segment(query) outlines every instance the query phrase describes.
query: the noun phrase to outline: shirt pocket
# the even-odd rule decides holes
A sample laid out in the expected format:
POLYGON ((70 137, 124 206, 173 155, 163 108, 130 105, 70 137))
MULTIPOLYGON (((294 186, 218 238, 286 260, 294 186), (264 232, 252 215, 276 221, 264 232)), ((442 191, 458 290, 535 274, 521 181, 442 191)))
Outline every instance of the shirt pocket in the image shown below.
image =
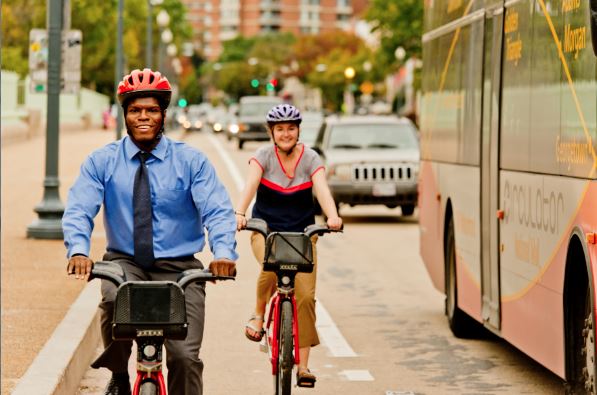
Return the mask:
POLYGON ((157 210, 167 219, 171 219, 180 220, 189 219, 197 215, 197 211, 194 205, 190 189, 158 189, 156 192, 157 210))

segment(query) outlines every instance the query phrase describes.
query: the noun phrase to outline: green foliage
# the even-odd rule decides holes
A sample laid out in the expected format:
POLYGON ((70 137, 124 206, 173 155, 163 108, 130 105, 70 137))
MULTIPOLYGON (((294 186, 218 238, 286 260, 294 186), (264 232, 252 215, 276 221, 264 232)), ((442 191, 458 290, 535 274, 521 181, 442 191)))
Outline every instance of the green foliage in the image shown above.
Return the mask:
MULTIPOLYGON (((111 96, 114 94, 114 81, 117 22, 117 0, 71 0, 71 28, 83 31, 82 59, 82 85, 111 96)), ((2 68, 16 71, 23 77, 28 74, 28 49, 29 31, 33 28, 46 28, 46 0, 3 0, 2 5, 2 68)), ((146 22, 147 18, 147 0, 125 0, 123 23, 124 29, 123 42, 125 65, 125 71, 145 67, 146 22)), ((185 19, 185 6, 178 0, 165 0, 163 6, 153 8, 155 18, 159 9, 166 9, 171 18, 170 27, 174 36, 174 42, 180 49, 182 42, 191 37, 191 30, 185 19)), ((156 58, 159 39, 158 25, 154 23, 154 59, 156 58)))
POLYGON ((396 48, 401 46, 405 49, 407 58, 415 56, 420 59, 422 46, 421 42, 421 38, 423 31, 423 2, 420 0, 371 0, 369 7, 366 13, 365 18, 373 25, 373 31, 381 35, 381 47, 378 52, 376 58, 377 63, 385 67, 389 67, 397 62, 394 55, 396 48))

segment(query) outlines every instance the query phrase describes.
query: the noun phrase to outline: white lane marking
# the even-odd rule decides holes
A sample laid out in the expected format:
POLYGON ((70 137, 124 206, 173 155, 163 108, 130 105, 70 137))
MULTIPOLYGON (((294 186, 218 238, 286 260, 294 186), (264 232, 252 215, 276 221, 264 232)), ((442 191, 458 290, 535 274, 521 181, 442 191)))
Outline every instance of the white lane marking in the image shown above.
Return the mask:
POLYGON ((318 298, 316 305, 316 317, 317 315, 316 326, 319 334, 321 335, 322 341, 329 350, 331 355, 335 357, 356 357, 357 355, 350 346, 339 330, 329 314, 318 298))
POLYGON ((368 370, 344 370, 340 372, 339 371, 339 375, 343 375, 344 376, 350 381, 374 381, 373 377, 368 370))
MULTIPOLYGON (((317 317, 316 326, 322 341, 329 351, 332 356, 337 357, 356 357, 357 355, 350 346, 339 330, 326 310, 320 300, 317 300, 316 307, 316 313, 317 317)), ((208 137, 210 141, 214 146, 225 164, 235 183, 237 190, 241 191, 244 186, 243 177, 230 156, 216 136, 211 133, 208 137)))
POLYGON ((236 187, 239 192, 243 190, 244 184, 243 178, 240 172, 234 163, 231 157, 214 134, 209 134, 208 137, 210 141, 214 146, 216 150, 224 162, 229 172, 232 177, 236 187))

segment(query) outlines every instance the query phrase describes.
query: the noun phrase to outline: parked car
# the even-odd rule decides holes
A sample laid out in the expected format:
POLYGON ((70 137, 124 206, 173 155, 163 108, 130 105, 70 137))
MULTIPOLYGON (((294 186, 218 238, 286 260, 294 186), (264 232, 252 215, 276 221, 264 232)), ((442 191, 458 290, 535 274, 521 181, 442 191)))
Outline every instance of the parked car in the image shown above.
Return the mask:
POLYGON ((352 206, 359 205, 382 204, 390 208, 401 207, 402 215, 413 215, 417 200, 417 188, 419 168, 419 148, 416 128, 408 119, 391 116, 372 116, 326 117, 315 142, 314 149, 319 152, 325 162, 330 189, 337 204, 344 203, 352 206))
POLYGON ((245 96, 240 98, 238 112, 238 131, 235 136, 238 140, 238 148, 241 149, 246 141, 269 141, 269 135, 265 118, 268 111, 273 107, 283 102, 281 98, 273 96, 245 96))
POLYGON ((323 123, 324 119, 323 113, 319 112, 310 112, 302 112, 302 121, 300 127, 300 141, 307 145, 307 146, 312 147, 314 144, 320 129, 323 123))

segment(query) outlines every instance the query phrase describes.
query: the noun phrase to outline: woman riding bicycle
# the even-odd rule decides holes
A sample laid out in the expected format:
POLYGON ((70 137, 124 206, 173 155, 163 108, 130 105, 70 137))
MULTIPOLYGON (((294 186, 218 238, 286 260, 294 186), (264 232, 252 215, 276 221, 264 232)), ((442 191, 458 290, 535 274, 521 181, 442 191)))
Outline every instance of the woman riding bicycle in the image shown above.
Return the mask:
MULTIPOLYGON (((327 219, 327 224, 331 229, 338 230, 342 228, 342 220, 338 215, 335 203, 328 186, 322 161, 316 152, 299 142, 301 115, 297 108, 289 104, 282 104, 274 107, 269 111, 266 118, 273 144, 260 148, 249 161, 249 171, 245 187, 241 195, 236 211, 237 229, 241 231, 246 225, 246 211, 255 194, 256 198, 251 217, 264 219, 272 231, 285 231, 302 232, 307 226, 315 223, 315 207, 313 199, 313 191, 327 219)), ((317 263, 315 246, 316 236, 312 240, 313 244, 314 268, 313 273, 301 273, 296 276, 295 291, 297 302, 299 329, 300 361, 297 374, 297 385, 313 387, 316 377, 308 370, 308 361, 310 348, 320 344, 315 325, 315 292, 317 263)), ((266 304, 277 289, 277 279, 275 273, 262 270, 257 281, 257 296, 255 310, 245 328, 245 334, 248 339, 259 342, 265 333, 263 329, 266 304)), ((259 263, 263 262, 265 251, 265 241, 262 235, 254 232, 251 237, 252 250, 259 263)))

